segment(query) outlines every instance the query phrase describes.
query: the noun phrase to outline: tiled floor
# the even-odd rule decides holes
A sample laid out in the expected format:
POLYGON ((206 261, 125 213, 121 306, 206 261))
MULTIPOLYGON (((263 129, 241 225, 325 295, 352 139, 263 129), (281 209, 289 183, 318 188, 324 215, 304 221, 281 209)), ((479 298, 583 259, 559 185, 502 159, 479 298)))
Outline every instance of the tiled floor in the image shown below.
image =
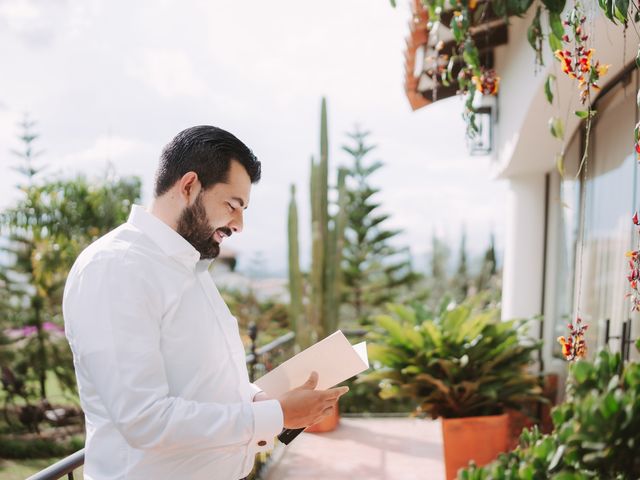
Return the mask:
POLYGON ((282 455, 268 471, 267 480, 401 480, 441 480, 445 479, 440 421, 436 421, 406 418, 342 418, 336 431, 320 434, 303 433, 284 449, 282 455))

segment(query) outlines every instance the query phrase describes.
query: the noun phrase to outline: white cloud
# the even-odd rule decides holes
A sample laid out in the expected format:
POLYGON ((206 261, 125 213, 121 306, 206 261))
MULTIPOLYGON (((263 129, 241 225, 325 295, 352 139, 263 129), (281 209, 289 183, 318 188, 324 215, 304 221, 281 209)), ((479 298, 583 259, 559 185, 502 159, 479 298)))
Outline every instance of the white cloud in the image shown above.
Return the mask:
POLYGON ((163 97, 190 96, 198 96, 206 93, 206 84, 197 74, 187 53, 181 50, 172 48, 144 48, 127 62, 126 69, 128 74, 154 90, 163 97))
POLYGON ((129 138, 125 138, 117 136, 101 135, 89 146, 82 150, 68 153, 60 159, 60 163, 66 166, 79 166, 104 162, 118 162, 123 159, 134 158, 142 154, 146 154, 152 147, 138 140, 129 138))
MULTIPOLYGON (((428 244, 433 228, 446 233, 456 244, 463 222, 470 236, 484 245, 494 222, 499 230, 506 189, 492 182, 486 160, 466 156, 460 100, 445 100, 412 113, 403 92, 403 52, 409 14, 405 3, 393 10, 386 1, 355 0, 308 3, 291 0, 272 2, 231 2, 224 0, 157 1, 97 0, 0 0, 0 43, 11 67, 0 76, 0 93, 10 104, 0 115, 0 145, 17 146, 15 121, 27 109, 37 121, 45 160, 53 170, 100 172, 110 159, 119 174, 141 174, 148 198, 159 151, 178 131, 190 125, 206 123, 225 127, 247 143, 263 162, 263 182, 255 187, 244 234, 230 238, 230 246, 239 252, 241 264, 259 250, 265 252, 269 268, 281 269, 286 257, 286 217, 289 184, 297 183, 302 256, 308 253, 308 179, 310 155, 317 154, 320 96, 329 97, 329 127, 332 168, 350 161, 339 149, 355 122, 372 132, 371 141, 379 146, 372 158, 382 159, 386 165, 371 181, 383 190, 379 198, 392 217, 392 224, 406 231, 401 240, 418 252, 428 244), (31 24, 44 24, 59 40, 42 49, 25 42, 20 29, 29 29, 31 24)), ((0 205, 6 205, 12 180, 0 177, 0 205)), ((7 151, 0 151, 0 159, 6 166, 7 151)))
POLYGON ((6 29, 14 34, 23 42, 29 45, 39 47, 50 47, 53 40, 58 34, 68 32, 70 25, 78 19, 76 6, 83 0, 0 0, 0 26, 4 25, 6 29))

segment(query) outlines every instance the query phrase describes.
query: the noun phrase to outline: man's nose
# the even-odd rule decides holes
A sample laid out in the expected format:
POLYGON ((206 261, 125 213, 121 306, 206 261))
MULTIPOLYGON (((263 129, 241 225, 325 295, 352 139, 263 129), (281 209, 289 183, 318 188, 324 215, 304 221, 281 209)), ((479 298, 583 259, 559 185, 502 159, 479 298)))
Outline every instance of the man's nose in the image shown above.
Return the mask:
POLYGON ((241 210, 237 215, 234 216, 234 217, 228 226, 234 233, 238 233, 242 232, 243 228, 243 214, 241 210))

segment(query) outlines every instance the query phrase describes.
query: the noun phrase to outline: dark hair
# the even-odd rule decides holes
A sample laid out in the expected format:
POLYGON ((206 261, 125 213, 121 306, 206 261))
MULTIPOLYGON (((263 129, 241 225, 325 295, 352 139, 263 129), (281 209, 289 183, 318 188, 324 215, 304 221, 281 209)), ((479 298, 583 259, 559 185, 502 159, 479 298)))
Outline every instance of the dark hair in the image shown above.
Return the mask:
POLYGON ((261 172, 261 164, 250 149, 241 141, 232 134, 222 129, 206 125, 201 125, 186 129, 177 134, 164 148, 161 155, 155 183, 155 197, 160 196, 170 189, 183 175, 190 171, 195 172, 204 190, 218 183, 227 182, 231 161, 236 160, 244 167, 252 183, 256 183, 260 180, 261 172))

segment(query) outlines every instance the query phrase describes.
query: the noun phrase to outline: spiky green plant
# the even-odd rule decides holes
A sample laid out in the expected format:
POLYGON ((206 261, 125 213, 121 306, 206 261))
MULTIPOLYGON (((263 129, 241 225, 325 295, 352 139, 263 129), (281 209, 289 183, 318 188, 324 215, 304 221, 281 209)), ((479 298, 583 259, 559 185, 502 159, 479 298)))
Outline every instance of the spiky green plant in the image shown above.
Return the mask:
POLYGON ((303 348, 333 332, 337 328, 339 321, 340 290, 342 281, 341 268, 342 255, 344 244, 344 232, 347 220, 345 210, 347 198, 345 181, 346 171, 339 169, 337 187, 338 192, 337 211, 333 216, 329 211, 329 155, 326 99, 323 98, 321 108, 320 145, 320 156, 318 162, 311 158, 310 191, 311 215, 311 265, 309 275, 309 295, 305 303, 303 289, 299 280, 303 277, 300 273, 297 234, 297 207, 295 203, 295 187, 291 190, 292 197, 289 210, 289 260, 291 307, 293 322, 299 335, 297 340, 299 345, 303 348), (303 307, 306 302, 306 313, 303 307))

